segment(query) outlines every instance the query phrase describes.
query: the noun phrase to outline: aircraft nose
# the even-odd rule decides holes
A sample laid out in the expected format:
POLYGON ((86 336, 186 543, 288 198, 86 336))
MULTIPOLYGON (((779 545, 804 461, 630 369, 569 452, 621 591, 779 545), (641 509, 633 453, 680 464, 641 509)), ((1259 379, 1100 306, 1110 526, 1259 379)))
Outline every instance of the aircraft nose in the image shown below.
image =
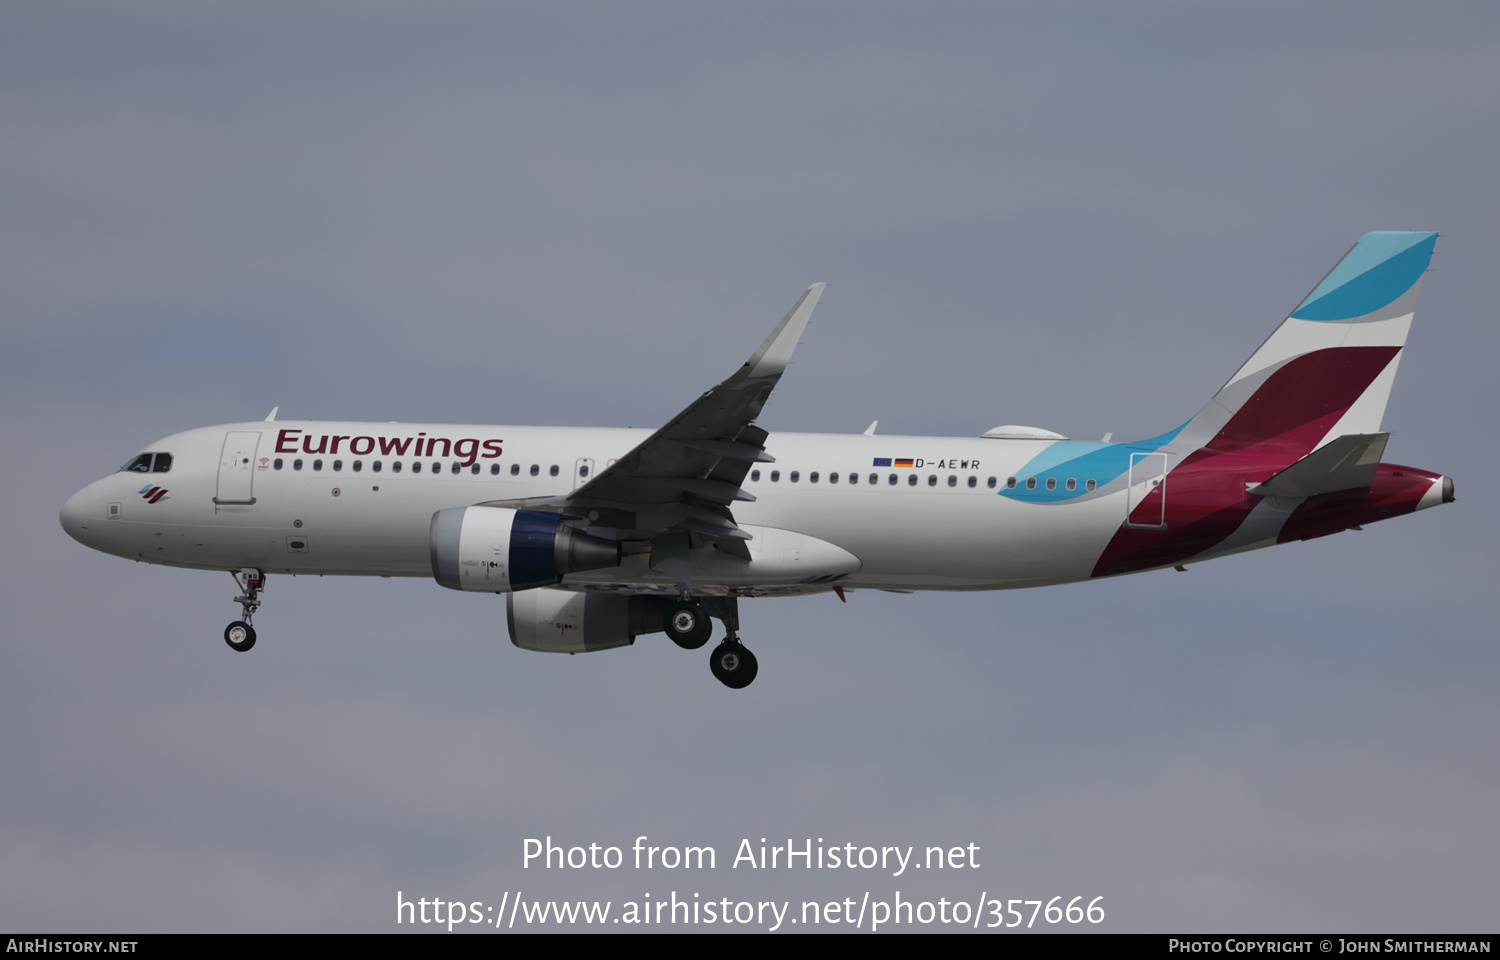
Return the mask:
POLYGON ((77 541, 87 544, 87 527, 92 521, 90 509, 90 489, 86 487, 70 497, 61 508, 59 519, 64 530, 77 541))

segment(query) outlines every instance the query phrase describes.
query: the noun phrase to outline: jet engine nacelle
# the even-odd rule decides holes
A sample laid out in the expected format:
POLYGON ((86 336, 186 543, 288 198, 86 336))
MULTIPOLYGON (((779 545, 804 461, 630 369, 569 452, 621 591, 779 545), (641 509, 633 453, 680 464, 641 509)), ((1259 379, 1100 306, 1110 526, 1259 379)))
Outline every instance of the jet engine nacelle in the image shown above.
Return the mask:
POLYGON ((446 508, 434 513, 429 531, 432 573, 439 584, 456 590, 494 592, 510 592, 557 584, 566 573, 618 566, 621 554, 618 542, 589 535, 562 525, 563 518, 556 514, 481 506, 446 508))
POLYGON ((630 645, 638 634, 662 631, 668 600, 654 596, 631 596, 591 592, 579 592, 550 588, 539 588, 507 595, 507 626, 513 644, 524 649, 548 652, 579 653, 630 645))

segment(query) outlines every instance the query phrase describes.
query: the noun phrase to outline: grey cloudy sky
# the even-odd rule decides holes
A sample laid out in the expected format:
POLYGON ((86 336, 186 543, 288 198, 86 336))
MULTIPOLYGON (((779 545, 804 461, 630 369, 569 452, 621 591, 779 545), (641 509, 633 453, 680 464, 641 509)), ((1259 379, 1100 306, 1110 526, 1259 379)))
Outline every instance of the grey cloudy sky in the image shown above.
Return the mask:
POLYGON ((906 4, 6 4, 0 17, 0 422, 13 470, 0 509, 0 928, 62 931, 393 930, 396 891, 455 900, 691 895, 756 898, 1104 896, 1109 930, 1443 931, 1492 929, 1500 847, 1494 600, 1494 302, 1500 11, 1491 4, 906 4), (551 657, 512 648, 497 598, 457 595, 429 581, 272 580, 253 655, 232 655, 218 637, 235 609, 228 576, 129 564, 72 543, 56 523, 61 501, 160 436, 282 409, 282 417, 656 426, 739 364, 810 281, 833 284, 762 422, 771 429, 973 435, 999 423, 1032 423, 1079 437, 1155 435, 1189 417, 1359 235, 1375 228, 1442 232, 1388 415, 1388 458, 1454 475, 1458 503, 1352 533, 1173 571, 1026 592, 747 602, 745 636, 762 660, 756 685, 734 694, 659 634, 599 656, 551 657), (521 840, 546 834, 566 843, 712 843, 726 861, 742 836, 885 844, 979 844, 982 868, 961 874, 685 873, 523 871, 521 840))

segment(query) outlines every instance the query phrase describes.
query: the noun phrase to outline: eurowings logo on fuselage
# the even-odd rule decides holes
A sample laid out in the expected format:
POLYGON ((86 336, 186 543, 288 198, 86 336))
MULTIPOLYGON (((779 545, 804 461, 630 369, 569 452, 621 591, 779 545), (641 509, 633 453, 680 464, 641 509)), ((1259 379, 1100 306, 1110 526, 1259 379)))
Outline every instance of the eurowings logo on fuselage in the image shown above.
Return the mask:
POLYGON ((168 489, 153 485, 149 485, 139 490, 138 494, 149 503, 154 504, 159 502, 167 497, 168 489))
POLYGON ((286 428, 277 433, 274 451, 278 454, 338 454, 342 442, 348 441, 347 453, 358 456, 370 455, 378 450, 380 456, 407 456, 410 449, 412 456, 431 457, 435 456, 461 458, 461 467, 471 466, 480 459, 494 459, 503 455, 502 441, 498 439, 461 438, 456 441, 446 437, 428 437, 425 431, 418 432, 415 437, 342 436, 322 434, 297 428, 286 428))

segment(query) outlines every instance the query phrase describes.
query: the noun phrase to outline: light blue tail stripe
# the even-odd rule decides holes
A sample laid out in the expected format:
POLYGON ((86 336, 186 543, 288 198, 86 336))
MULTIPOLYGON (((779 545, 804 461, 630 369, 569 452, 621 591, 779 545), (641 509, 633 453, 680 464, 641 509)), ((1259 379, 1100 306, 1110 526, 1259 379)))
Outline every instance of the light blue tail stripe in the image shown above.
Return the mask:
POLYGON ((1393 302, 1408 291, 1428 268, 1437 235, 1432 232, 1407 232, 1382 231, 1367 233, 1292 315, 1295 319, 1326 322, 1349 320, 1372 313, 1393 302))

